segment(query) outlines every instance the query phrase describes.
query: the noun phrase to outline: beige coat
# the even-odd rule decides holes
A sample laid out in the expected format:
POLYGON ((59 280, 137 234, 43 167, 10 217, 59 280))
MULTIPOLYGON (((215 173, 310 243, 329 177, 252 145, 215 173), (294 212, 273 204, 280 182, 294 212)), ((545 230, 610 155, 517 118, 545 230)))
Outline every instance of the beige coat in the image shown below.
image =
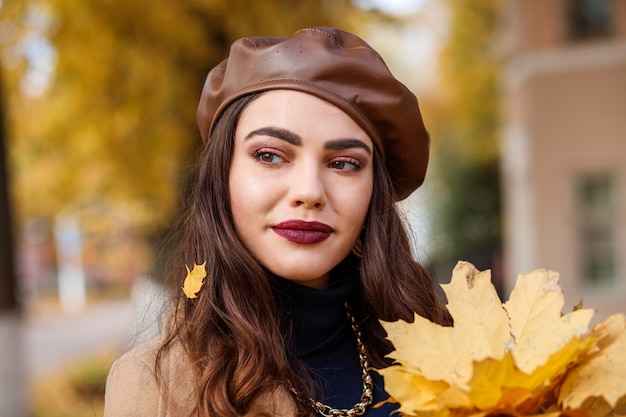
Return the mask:
MULTIPOLYGON (((122 355, 112 366, 108 376, 105 394, 104 417, 186 417, 197 416, 193 412, 194 407, 195 383, 193 379, 194 371, 186 360, 181 344, 176 344, 163 356, 161 365, 163 384, 159 386, 155 374, 155 365, 156 353, 162 339, 158 337, 122 355)), ((260 399, 254 408, 254 412, 264 412, 272 416, 288 417, 294 415, 295 404, 287 391, 282 391, 260 399)))

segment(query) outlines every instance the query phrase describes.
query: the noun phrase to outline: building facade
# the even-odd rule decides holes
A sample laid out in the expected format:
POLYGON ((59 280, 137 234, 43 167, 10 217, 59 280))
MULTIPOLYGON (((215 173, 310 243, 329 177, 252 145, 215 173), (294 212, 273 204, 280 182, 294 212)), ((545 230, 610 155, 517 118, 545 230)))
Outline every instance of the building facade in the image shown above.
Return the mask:
POLYGON ((510 289, 518 273, 544 268, 559 272, 568 310, 582 298, 585 306, 597 308, 598 319, 617 311, 626 312, 626 0, 505 0, 504 29, 506 64, 503 80, 502 181, 505 214, 504 261, 506 288, 510 289))

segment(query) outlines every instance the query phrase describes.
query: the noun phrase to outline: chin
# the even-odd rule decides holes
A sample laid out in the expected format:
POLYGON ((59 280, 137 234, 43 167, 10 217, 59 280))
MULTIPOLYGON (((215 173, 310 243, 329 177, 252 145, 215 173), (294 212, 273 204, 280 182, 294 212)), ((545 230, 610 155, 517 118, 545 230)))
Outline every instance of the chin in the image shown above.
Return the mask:
POLYGON ((322 269, 324 270, 319 269, 313 270, 309 269, 305 266, 301 266, 295 270, 280 270, 273 273, 282 278, 296 282, 318 280, 325 277, 328 277, 330 270, 322 269), (281 272, 283 273, 276 273, 281 272))
POLYGON ((330 272, 332 267, 325 268, 325 267, 320 268, 319 263, 308 262, 296 262, 290 265, 269 265, 265 267, 274 274, 282 278, 302 285, 321 288, 326 286, 330 272))

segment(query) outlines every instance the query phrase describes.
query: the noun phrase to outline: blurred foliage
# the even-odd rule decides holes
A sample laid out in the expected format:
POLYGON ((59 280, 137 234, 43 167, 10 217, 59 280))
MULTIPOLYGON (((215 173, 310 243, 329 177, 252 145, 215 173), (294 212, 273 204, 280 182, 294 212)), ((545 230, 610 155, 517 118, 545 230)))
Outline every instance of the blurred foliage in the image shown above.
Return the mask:
POLYGON ((0 18, 0 44, 9 96, 10 124, 13 141, 9 144, 14 196, 20 218, 36 217, 50 218, 62 211, 82 211, 86 209, 115 217, 122 213, 126 221, 156 235, 169 223, 180 204, 180 181, 194 152, 200 143, 195 120, 197 101, 208 70, 228 55, 229 44, 237 38, 256 34, 289 35, 303 26, 334 25, 350 29, 353 9, 349 0, 268 0, 263 2, 244 0, 106 0, 90 1, 68 0, 3 0, 0 18), (46 69, 46 58, 54 67, 46 69))
MULTIPOLYGON (((368 22, 350 0, 269 0, 262 2, 247 0, 132 0, 79 1, 75 0, 3 0, 0 12, 0 52, 9 101, 9 158, 16 213, 20 220, 35 217, 50 219, 64 211, 78 212, 90 237, 105 230, 112 238, 93 243, 87 250, 95 260, 113 258, 106 271, 142 269, 132 265, 145 237, 157 238, 166 230, 182 204, 180 183, 200 142, 195 120, 197 102, 207 71, 226 56, 232 40, 254 34, 288 35, 303 26, 332 25, 354 30, 368 22), (128 241, 128 234, 134 237, 128 248, 119 242, 128 241)), ((498 77, 500 69, 498 46, 499 0, 485 0, 478 2, 448 0, 449 28, 446 46, 441 55, 437 103, 425 110, 434 139, 433 166, 442 198, 437 203, 434 234, 446 242, 433 257, 439 260, 465 258, 485 268, 467 253, 492 253, 500 244, 500 208, 497 134, 498 126, 498 77)), ((368 13, 368 18, 385 19, 382 13, 368 13)))
POLYGON ((435 214, 435 235, 443 238, 443 243, 434 257, 437 262, 449 262, 462 258, 474 262, 483 268, 492 267, 491 263, 500 246, 501 235, 499 152, 498 140, 499 118, 499 77, 501 65, 499 53, 499 30, 500 0, 484 0, 477 2, 448 0, 447 4, 450 24, 448 38, 440 57, 439 98, 436 108, 433 112, 432 127, 434 142, 434 166, 440 198, 435 214))
POLYGON ((36 380, 32 385, 31 398, 32 413, 33 417, 95 417, 103 415, 104 399, 104 392, 108 371, 112 362, 110 353, 102 356, 97 356, 80 361, 52 374, 36 380))

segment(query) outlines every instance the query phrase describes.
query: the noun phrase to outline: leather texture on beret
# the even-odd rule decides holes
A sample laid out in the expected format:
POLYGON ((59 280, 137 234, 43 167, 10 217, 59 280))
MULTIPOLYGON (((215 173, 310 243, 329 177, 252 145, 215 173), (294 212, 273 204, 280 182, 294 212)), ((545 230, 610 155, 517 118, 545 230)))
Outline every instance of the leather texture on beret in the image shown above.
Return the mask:
POLYGON ((393 76, 379 54, 360 38, 350 33, 334 28, 317 27, 302 29, 289 38, 271 37, 252 37, 240 39, 232 44, 229 57, 209 72, 202 93, 197 114, 197 119, 202 139, 206 143, 217 120, 225 108, 236 99, 254 92, 281 89, 296 90, 314 95, 342 109, 366 131, 383 157, 387 169, 391 175, 396 193, 396 200, 402 200, 422 184, 428 163, 429 153, 429 135, 424 126, 416 97, 410 90, 393 76))

